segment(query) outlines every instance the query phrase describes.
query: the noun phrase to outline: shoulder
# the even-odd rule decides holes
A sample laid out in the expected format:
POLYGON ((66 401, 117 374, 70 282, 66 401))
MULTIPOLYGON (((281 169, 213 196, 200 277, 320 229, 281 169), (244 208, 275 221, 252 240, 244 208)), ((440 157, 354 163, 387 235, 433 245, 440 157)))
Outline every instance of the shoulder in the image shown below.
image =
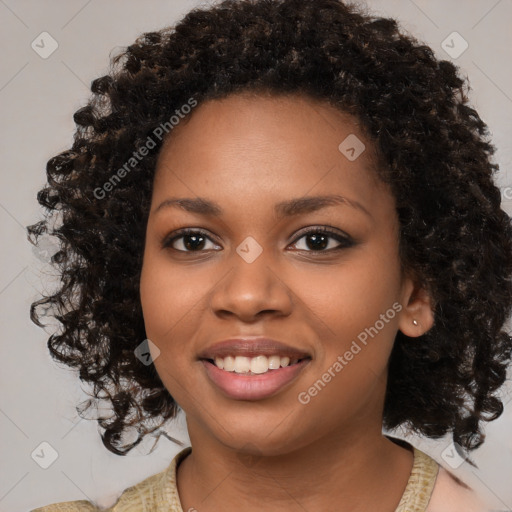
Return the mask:
POLYGON ((29 512, 126 512, 136 510, 142 510, 145 506, 144 510, 156 510, 157 505, 161 505, 160 491, 166 470, 160 473, 155 474, 132 486, 125 489, 118 498, 114 505, 106 509, 97 506, 89 501, 83 500, 63 502, 48 505, 35 509, 29 512))
POLYGON ((130 512, 144 510, 144 511, 181 510, 176 483, 176 466, 191 452, 191 447, 186 447, 175 456, 168 467, 162 471, 146 478, 140 482, 124 490, 114 505, 107 509, 101 508, 86 500, 62 502, 48 505, 33 510, 29 512, 130 512))
POLYGON ((101 510, 94 505, 90 502, 85 500, 79 500, 77 501, 71 501, 52 504, 37 508, 30 511, 31 512, 97 512, 101 510))
POLYGON ((439 470, 429 503, 426 512, 489 512, 489 508, 486 507, 481 499, 474 491, 458 478, 443 467, 439 465, 439 470))

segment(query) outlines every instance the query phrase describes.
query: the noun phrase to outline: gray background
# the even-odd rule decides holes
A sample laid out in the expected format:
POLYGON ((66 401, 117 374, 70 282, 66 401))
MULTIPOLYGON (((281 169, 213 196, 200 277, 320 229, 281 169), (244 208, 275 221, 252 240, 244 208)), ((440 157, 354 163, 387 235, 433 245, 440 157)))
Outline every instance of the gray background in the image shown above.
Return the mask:
MULTIPOLYGON (((2 330, 1 354, 2 358, 0 411, 1 445, 0 511, 19 512, 58 501, 83 499, 96 500, 101 506, 110 506, 125 488, 165 468, 180 448, 162 437, 154 453, 147 455, 151 443, 136 448, 126 457, 116 456, 103 447, 95 422, 79 419, 74 406, 87 398, 75 374, 51 360, 46 347, 47 335, 28 320, 29 305, 51 282, 51 268, 45 266, 26 239, 25 226, 37 221, 42 216, 35 197, 45 180, 45 166, 48 159, 71 145, 75 126, 71 116, 88 99, 91 80, 106 73, 110 51, 131 44, 140 33, 173 24, 191 8, 203 3, 189 0, 143 2, 134 0, 34 1, 0 0, 0 40, 3 49, 0 82, 1 125, 0 218, 1 236, 0 315, 2 330), (34 40, 40 45, 39 53, 51 49, 49 36, 38 36, 47 31, 59 46, 48 58, 43 58, 30 46, 34 40), (42 442, 49 443, 59 456, 46 470, 39 465, 50 462, 51 449, 40 446, 42 442), (42 49, 41 37, 47 38, 42 49)), ((398 18, 404 28, 431 46, 439 56, 456 63, 470 80, 472 102, 490 129, 498 150, 496 158, 501 168, 498 183, 503 190, 503 208, 512 213, 512 167, 511 163, 512 109, 511 36, 512 0, 369 0, 365 3, 371 11, 398 18), (446 40, 452 53, 462 49, 463 41, 452 35, 456 30, 470 46, 459 56, 449 56, 440 44, 446 40)), ((448 438, 436 441, 393 433, 410 441, 475 488, 495 510, 512 510, 512 389, 503 389, 505 412, 499 420, 486 424, 487 442, 472 455, 480 469, 476 470, 465 462, 455 470, 449 466, 454 459, 448 438)), ((168 425, 168 432, 188 444, 184 417, 168 425)))

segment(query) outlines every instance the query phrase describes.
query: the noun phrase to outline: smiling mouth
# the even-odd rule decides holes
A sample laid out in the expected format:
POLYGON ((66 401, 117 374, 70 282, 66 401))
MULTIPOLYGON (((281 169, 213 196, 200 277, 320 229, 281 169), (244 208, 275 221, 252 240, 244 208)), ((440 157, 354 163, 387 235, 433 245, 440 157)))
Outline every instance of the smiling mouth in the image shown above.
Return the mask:
POLYGON ((255 357, 237 356, 233 356, 210 358, 201 359, 210 363, 218 368, 227 372, 242 375, 260 375, 291 366, 295 366, 303 361, 312 359, 309 357, 297 358, 291 359, 286 356, 273 355, 271 356, 259 355, 255 357))
POLYGON ((279 356, 279 365, 277 365, 277 355, 268 357, 264 356, 267 360, 267 368, 262 364, 265 360, 259 359, 259 367, 252 360, 260 358, 260 356, 250 358, 241 356, 231 357, 235 360, 239 357, 236 368, 230 369, 233 362, 230 357, 220 358, 222 362, 216 358, 218 364, 221 364, 227 360, 228 369, 222 369, 216 365, 214 360, 207 358, 200 359, 209 380, 227 398, 238 400, 254 401, 272 397, 291 384, 309 366, 312 357, 306 357, 289 361, 284 360, 285 367, 280 365, 281 361, 279 356), (245 360, 250 360, 250 367, 245 360), (277 366, 272 369, 268 365, 277 366))

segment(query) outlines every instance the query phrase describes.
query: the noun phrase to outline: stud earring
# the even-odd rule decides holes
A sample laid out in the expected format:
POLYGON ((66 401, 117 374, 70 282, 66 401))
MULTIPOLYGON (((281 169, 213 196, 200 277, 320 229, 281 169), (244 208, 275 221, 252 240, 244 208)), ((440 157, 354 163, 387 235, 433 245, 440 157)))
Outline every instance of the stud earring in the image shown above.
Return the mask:
POLYGON ((416 327, 418 324, 418 323, 416 319, 413 319, 412 322, 416 327))

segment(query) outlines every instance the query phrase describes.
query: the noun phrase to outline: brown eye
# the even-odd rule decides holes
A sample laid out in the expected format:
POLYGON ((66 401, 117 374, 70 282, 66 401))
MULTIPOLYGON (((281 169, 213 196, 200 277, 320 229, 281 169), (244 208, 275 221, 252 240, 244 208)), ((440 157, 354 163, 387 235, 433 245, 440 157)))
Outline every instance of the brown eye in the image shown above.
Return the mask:
POLYGON ((163 248, 171 248, 174 250, 182 252, 200 252, 204 250, 211 250, 211 247, 205 247, 209 242, 213 243, 206 233, 200 230, 186 229, 173 234, 170 238, 165 239, 162 245, 163 248))
POLYGON ((344 248, 350 247, 355 244, 350 238, 337 232, 324 228, 314 228, 302 233, 300 237, 296 239, 293 245, 297 245, 299 240, 305 239, 303 246, 298 248, 298 250, 303 250, 309 252, 327 252, 344 248))

